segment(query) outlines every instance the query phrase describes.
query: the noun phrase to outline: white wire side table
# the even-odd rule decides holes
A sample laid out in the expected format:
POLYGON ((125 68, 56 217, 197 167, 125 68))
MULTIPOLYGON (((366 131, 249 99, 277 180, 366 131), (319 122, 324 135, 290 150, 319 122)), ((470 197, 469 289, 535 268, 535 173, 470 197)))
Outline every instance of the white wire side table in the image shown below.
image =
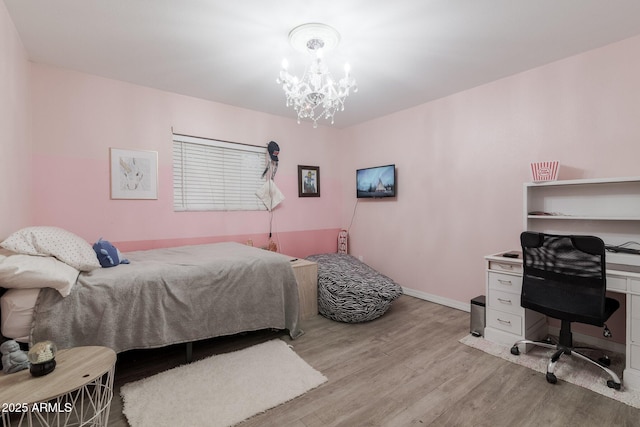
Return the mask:
POLYGON ((70 427, 91 426, 107 426, 111 401, 113 396, 113 384, 116 358, 116 354, 112 349, 96 346, 89 346, 58 350, 56 357, 56 367, 54 371, 44 376, 34 378, 27 369, 10 375, 0 372, 0 408, 3 427, 17 426, 66 426, 70 427))

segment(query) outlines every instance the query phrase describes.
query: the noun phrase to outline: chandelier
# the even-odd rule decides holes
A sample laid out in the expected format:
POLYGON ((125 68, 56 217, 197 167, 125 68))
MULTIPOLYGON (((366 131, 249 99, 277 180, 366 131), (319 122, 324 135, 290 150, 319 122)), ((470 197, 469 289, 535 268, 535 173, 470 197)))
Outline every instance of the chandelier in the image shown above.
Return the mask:
POLYGON ((336 47, 340 39, 339 33, 333 28, 324 24, 310 23, 298 26, 289 33, 289 40, 292 46, 297 50, 309 53, 312 59, 301 79, 288 73, 288 61, 283 59, 282 66, 277 83, 282 85, 286 98, 287 107, 292 106, 297 113, 299 125, 301 119, 310 119, 313 123, 313 127, 317 129, 317 121, 322 118, 329 120, 334 124, 334 114, 338 111, 344 111, 344 102, 350 91, 357 92, 356 80, 350 76, 350 65, 345 63, 345 76, 336 82, 332 77, 327 66, 323 61, 323 54, 336 47))

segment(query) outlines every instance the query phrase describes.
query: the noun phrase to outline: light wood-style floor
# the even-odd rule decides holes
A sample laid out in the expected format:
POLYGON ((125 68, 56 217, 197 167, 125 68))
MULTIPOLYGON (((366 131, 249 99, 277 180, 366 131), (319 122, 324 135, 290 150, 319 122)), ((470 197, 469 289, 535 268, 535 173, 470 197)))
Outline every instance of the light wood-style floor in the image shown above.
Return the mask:
MULTIPOLYGON (((548 384, 543 375, 468 347, 457 341, 469 331, 469 313, 435 304, 403 295, 382 318, 362 324, 343 324, 318 316, 302 324, 306 334, 294 341, 281 333, 268 331, 218 339, 194 344, 194 359, 244 348, 256 343, 279 337, 292 344, 297 354, 328 378, 328 382, 298 398, 244 422, 239 427, 288 426, 303 427, 336 426, 551 426, 640 426, 640 410, 636 409, 561 380, 555 385, 548 384)), ((114 397, 111 407, 110 426, 127 426, 118 389, 123 384, 184 363, 184 347, 178 346, 166 349, 120 354, 116 370, 114 397)))

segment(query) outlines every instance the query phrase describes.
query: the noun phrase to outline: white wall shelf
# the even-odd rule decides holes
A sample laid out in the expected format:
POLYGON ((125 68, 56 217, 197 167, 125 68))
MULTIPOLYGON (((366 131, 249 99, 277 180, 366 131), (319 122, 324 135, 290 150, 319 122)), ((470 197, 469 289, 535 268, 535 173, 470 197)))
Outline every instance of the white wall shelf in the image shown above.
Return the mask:
MULTIPOLYGON (((640 177, 616 178, 555 181, 542 183, 524 183, 523 229, 554 234, 589 234, 601 237, 607 245, 620 245, 631 241, 639 244, 632 247, 640 249, 640 177), (548 214, 530 214, 533 212, 543 212, 548 214)), ((608 262, 640 265, 640 256, 608 252, 607 256, 608 262)))

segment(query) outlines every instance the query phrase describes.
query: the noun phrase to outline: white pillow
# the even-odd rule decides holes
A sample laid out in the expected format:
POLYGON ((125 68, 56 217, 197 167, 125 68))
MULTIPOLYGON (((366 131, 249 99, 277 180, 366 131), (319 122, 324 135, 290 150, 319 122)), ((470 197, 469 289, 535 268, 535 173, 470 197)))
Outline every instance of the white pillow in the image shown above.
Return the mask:
POLYGON ((35 227, 27 227, 15 232, 2 242, 0 246, 6 249, 19 253, 29 255, 52 256, 74 268, 81 271, 89 271, 101 267, 92 246, 87 242, 78 236, 68 231, 57 227, 43 226, 37 226, 35 227))
POLYGON ((29 335, 33 318, 34 308, 36 304, 40 289, 8 289, 0 298, 0 308, 2 312, 0 318, 0 332, 4 337, 11 338, 19 342, 29 343, 29 335))
POLYGON ((79 274, 78 270, 52 257, 26 255, 22 254, 16 254, 9 256, 0 255, 0 287, 18 289, 39 288, 50 287, 56 289, 64 297, 68 295, 74 285, 79 274))

